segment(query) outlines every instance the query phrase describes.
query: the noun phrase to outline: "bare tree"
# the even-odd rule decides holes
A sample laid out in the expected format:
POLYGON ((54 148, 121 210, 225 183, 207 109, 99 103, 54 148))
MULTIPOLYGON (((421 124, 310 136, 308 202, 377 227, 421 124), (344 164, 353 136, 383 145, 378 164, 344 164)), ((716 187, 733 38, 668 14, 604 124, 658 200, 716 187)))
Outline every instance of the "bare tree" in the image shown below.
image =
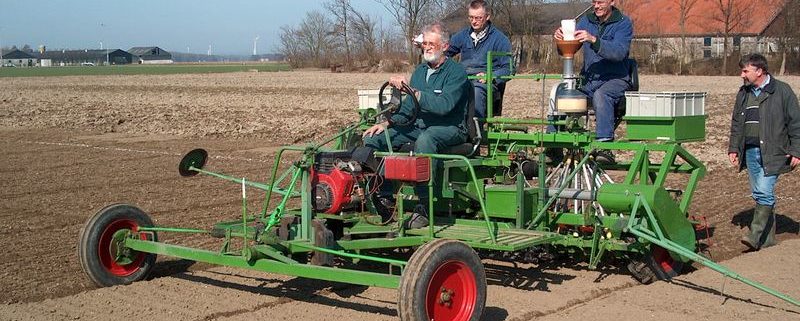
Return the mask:
POLYGON ((335 23, 334 33, 338 35, 344 46, 345 54, 344 65, 349 68, 352 63, 350 38, 348 33, 348 29, 350 22, 350 15, 354 10, 351 5, 349 0, 329 0, 324 3, 324 7, 334 15, 336 20, 335 23))
POLYGON ((415 49, 411 42, 421 27, 426 18, 426 14, 434 0, 376 0, 384 6, 395 19, 402 31, 404 39, 408 61, 413 63, 417 63, 417 56, 415 53, 415 49))
POLYGON ((796 51, 797 55, 798 67, 800 67, 800 39, 800 31, 797 26, 800 22, 800 0, 789 0, 783 8, 781 14, 782 22, 778 37, 778 42, 781 52, 781 65, 779 71, 779 75, 783 75, 786 71, 787 59, 787 55, 789 55, 796 51))
POLYGON ((537 35, 542 34, 548 34, 553 30, 543 30, 541 20, 531 17, 539 17, 543 0, 496 0, 494 3, 493 21, 504 31, 515 46, 514 52, 523 56, 526 60, 522 64, 527 67, 531 66, 533 58, 539 55, 538 49, 542 46, 540 46, 537 35))
POLYGON ((353 18, 351 21, 352 31, 352 35, 354 39, 354 47, 358 48, 359 53, 367 60, 368 65, 373 66, 379 62, 378 44, 378 40, 376 37, 376 23, 370 16, 354 10, 351 13, 353 18))
POLYGON ((679 11, 679 22, 680 30, 681 44, 678 62, 678 74, 683 74, 683 67, 687 60, 686 25, 692 16, 690 12, 695 5, 699 0, 673 0, 678 7, 679 11))
POLYGON ((731 33, 750 23, 748 18, 754 3, 755 2, 744 0, 716 0, 717 9, 720 10, 711 18, 714 20, 722 24, 722 30, 719 30, 723 36, 723 64, 722 73, 727 75, 728 69, 728 39, 731 33))
POLYGON ((297 28, 287 27, 282 27, 280 37, 282 46, 281 51, 286 55, 289 60, 291 65, 296 67, 307 65, 309 61, 316 67, 325 67, 327 66, 334 51, 333 44, 334 37, 330 30, 333 30, 333 22, 326 18, 326 16, 320 12, 315 10, 307 13, 305 18, 297 28))

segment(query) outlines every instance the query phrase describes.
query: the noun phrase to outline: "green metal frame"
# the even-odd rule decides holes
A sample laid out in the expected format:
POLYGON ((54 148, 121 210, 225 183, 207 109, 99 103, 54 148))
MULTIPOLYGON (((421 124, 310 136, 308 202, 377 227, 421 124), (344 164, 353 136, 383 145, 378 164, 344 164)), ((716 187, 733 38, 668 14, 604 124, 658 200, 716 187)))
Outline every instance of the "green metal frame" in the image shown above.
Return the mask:
MULTIPOLYGON (((259 183, 193 167, 188 169, 242 185, 242 219, 219 223, 211 230, 166 227, 143 227, 124 238, 124 245, 133 250, 222 265, 309 278, 397 289, 406 261, 379 255, 375 250, 418 246, 437 238, 458 239, 475 248, 500 251, 519 251, 542 245, 585 252, 588 256, 590 268, 596 268, 608 252, 620 256, 646 255, 653 244, 667 249, 676 260, 696 262, 799 306, 796 300, 736 274, 694 252, 694 237, 686 238, 687 211, 698 182, 706 174, 705 166, 676 141, 635 141, 595 142, 594 134, 582 129, 579 120, 514 119, 493 117, 493 87, 488 85, 488 131, 485 136, 486 155, 470 157, 438 154, 416 154, 440 162, 443 170, 426 182, 430 197, 428 202, 429 226, 421 229, 405 229, 402 224, 407 218, 404 204, 414 192, 409 186, 401 187, 397 193, 399 222, 387 225, 375 224, 375 214, 354 212, 335 215, 314 212, 311 202, 311 171, 316 155, 330 145, 335 150, 348 146, 357 136, 356 131, 374 123, 377 114, 362 113, 360 121, 315 144, 282 147, 277 152, 268 183, 259 183), (553 194, 541 178, 537 186, 527 186, 520 166, 512 173, 517 153, 538 155, 539 178, 546 176, 543 148, 569 148, 581 156, 569 176, 573 178, 596 150, 630 151, 634 159, 606 168, 627 171, 625 179, 618 184, 608 184, 593 192, 598 202, 612 210, 602 217, 593 211, 585 213, 553 212, 551 206, 567 186, 559 186, 553 194), (136 234, 157 232, 210 234, 222 238, 220 250, 215 252, 142 239, 136 234), (386 271, 371 272, 339 267, 335 268, 302 263, 295 258, 310 252, 323 253, 356 263, 364 260, 386 265, 386 271), (318 245, 312 225, 314 219, 339 220, 346 226, 343 231, 350 239, 339 239, 325 247, 318 245), (266 191, 261 213, 249 213, 246 206, 246 186, 266 191), (665 186, 668 175, 686 175, 684 188, 679 201, 672 199, 665 186), (286 151, 301 154, 288 169, 278 174, 286 151), (529 131, 529 126, 564 125, 568 130, 559 132, 529 131), (287 238, 282 239, 274 232, 284 220, 290 221, 287 238), (436 214, 442 204, 461 211, 460 215, 436 214), (588 233, 567 233, 561 228, 574 229, 591 226, 588 233), (289 208, 291 199, 299 199, 299 208, 289 208), (230 248, 239 237, 243 241, 239 249, 230 248), (273 192, 281 197, 276 206, 272 206, 273 192), (661 155, 659 163, 651 159, 654 154, 661 155), (489 186, 489 179, 503 187, 489 186), (387 233, 395 233, 396 237, 386 238, 387 233), (650 206, 659 202, 669 206, 650 206), (637 236, 632 243, 627 236, 637 236)), ((494 77, 490 63, 495 56, 511 56, 507 53, 489 52, 485 80, 502 79, 560 79, 561 75, 534 74, 494 77)), ((380 158, 394 152, 376 153, 380 158)))

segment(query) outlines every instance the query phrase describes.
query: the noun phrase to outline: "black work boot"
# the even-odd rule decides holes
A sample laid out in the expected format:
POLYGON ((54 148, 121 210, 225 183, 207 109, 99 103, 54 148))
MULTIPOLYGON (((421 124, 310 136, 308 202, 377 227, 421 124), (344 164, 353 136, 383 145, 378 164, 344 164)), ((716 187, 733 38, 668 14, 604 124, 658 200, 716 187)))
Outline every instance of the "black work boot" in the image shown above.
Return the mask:
POLYGON ((413 213, 409 220, 406 223, 406 229, 413 229, 422 228, 428 226, 429 222, 427 210, 426 206, 421 204, 417 204, 414 209, 413 213))
POLYGON ((754 210, 753 218, 750 225, 750 233, 741 239, 742 243, 752 250, 757 250, 777 244, 775 237, 776 224, 772 206, 769 206, 757 204, 754 210))
POLYGON ((563 148, 551 147, 553 148, 546 148, 544 154, 545 152, 545 163, 550 164, 558 164, 562 162, 564 157, 564 153, 563 148))
POLYGON ((604 150, 598 150, 593 153, 594 158, 596 163, 598 164, 605 165, 611 165, 616 163, 614 155, 612 151, 603 149, 604 150))
POLYGON ((381 222, 386 223, 390 222, 393 218, 394 208, 395 205, 393 200, 388 197, 380 196, 379 193, 373 193, 371 196, 371 200, 377 214, 381 216, 381 222))

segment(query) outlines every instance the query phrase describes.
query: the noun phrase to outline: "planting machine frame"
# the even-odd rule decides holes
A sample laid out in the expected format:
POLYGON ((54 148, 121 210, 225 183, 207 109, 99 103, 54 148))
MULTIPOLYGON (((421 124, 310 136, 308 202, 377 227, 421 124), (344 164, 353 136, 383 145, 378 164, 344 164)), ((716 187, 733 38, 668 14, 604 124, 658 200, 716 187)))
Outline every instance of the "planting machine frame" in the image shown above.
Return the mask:
MULTIPOLYGON (((486 277, 479 253, 532 262, 553 253, 570 253, 586 259, 590 268, 596 268, 612 257, 624 261, 634 277, 646 283, 675 276, 683 264, 697 262, 797 305, 796 300, 736 274, 699 254, 695 220, 687 213, 696 187, 706 172, 705 165, 684 148, 682 144, 704 139, 705 115, 676 118, 630 117, 626 119, 642 138, 603 142, 594 141, 594 133, 586 129, 587 115, 572 115, 556 120, 493 117, 492 92, 489 85, 488 119, 470 155, 445 154, 415 155, 400 151, 374 154, 379 169, 371 171, 352 155, 363 129, 394 109, 364 109, 359 121, 320 143, 279 148, 266 183, 242 179, 207 170, 205 150, 192 150, 178 164, 182 176, 202 174, 242 184, 242 206, 240 218, 219 223, 207 230, 156 226, 143 211, 131 205, 117 204, 106 207, 89 219, 81 231, 78 249, 82 269, 100 286, 126 284, 146 278, 158 255, 273 273, 361 285, 398 289, 398 316, 404 320, 479 320, 486 300, 486 277), (386 180, 395 182, 394 220, 385 223, 377 214, 370 197, 380 182, 380 167, 386 168, 386 180), (159 242, 158 233, 200 233, 221 239, 219 250, 212 251, 159 242), (405 228, 412 207, 417 204, 414 185, 427 187, 430 197, 427 206, 429 225, 423 228, 405 228), (591 155, 602 149, 630 155, 629 160, 610 165, 596 163, 591 155), (257 213, 247 210, 245 187, 265 191, 263 207, 257 213), (562 162, 548 162, 543 150, 557 147, 567 151, 562 162), (547 132, 546 125, 557 125, 558 131, 547 132), (289 159, 292 165, 281 168, 289 159)), ((511 75, 503 78, 560 79, 563 75, 511 75)), ((487 79, 495 79, 489 67, 487 79)))

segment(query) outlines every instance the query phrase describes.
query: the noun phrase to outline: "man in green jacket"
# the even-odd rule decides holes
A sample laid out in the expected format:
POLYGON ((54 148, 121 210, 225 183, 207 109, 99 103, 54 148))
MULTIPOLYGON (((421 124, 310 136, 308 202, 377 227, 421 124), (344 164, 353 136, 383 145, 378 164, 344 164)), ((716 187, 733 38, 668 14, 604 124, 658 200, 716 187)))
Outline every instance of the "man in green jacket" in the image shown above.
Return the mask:
POLYGON ((773 211, 775 204, 774 188, 779 174, 790 172, 800 163, 800 108, 797 97, 789 85, 776 79, 769 74, 766 58, 759 54, 752 54, 743 57, 739 64, 744 82, 737 95, 733 111, 728 155, 732 164, 740 170, 747 168, 753 197, 756 203, 753 219, 750 225, 750 233, 742 238, 741 242, 753 251, 776 244, 775 235, 775 216, 773 211))
MULTIPOLYGON (((410 122, 413 111, 413 102, 409 99, 404 100, 399 111, 391 116, 388 120, 372 126, 363 133, 364 145, 378 151, 388 151, 385 135, 389 135, 394 149, 408 143, 414 143, 414 153, 440 153, 449 147, 465 143, 467 139, 467 131, 465 121, 468 106, 472 97, 472 86, 468 81, 465 69, 458 63, 446 57, 444 53, 448 47, 449 34, 441 24, 435 23, 423 28, 423 40, 422 44, 424 62, 416 67, 409 82, 405 76, 392 76, 389 82, 395 88, 411 87, 420 105, 420 110, 413 123, 405 126, 399 125, 410 122)), ((416 191, 421 202, 414 209, 415 214, 410 221, 410 227, 415 228, 427 225, 426 207, 421 204, 427 204, 427 188, 419 187, 416 191)), ((383 189, 383 199, 372 200, 385 222, 391 219, 383 206, 388 204, 387 189, 383 189)), ((382 186, 389 187, 389 183, 382 186)))

